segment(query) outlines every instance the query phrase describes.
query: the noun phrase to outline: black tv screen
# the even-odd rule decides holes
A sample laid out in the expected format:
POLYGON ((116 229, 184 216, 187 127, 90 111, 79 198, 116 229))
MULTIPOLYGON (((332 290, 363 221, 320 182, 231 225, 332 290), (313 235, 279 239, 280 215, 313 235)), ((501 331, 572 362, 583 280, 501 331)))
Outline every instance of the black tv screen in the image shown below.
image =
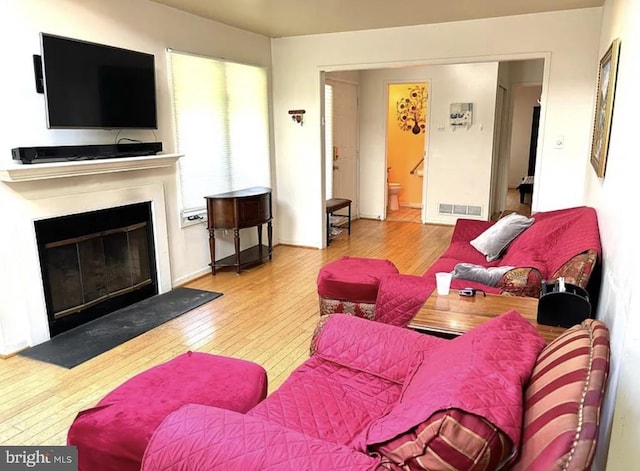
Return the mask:
POLYGON ((48 128, 54 128, 157 129, 155 73, 155 55, 41 33, 42 59, 47 112, 48 128))

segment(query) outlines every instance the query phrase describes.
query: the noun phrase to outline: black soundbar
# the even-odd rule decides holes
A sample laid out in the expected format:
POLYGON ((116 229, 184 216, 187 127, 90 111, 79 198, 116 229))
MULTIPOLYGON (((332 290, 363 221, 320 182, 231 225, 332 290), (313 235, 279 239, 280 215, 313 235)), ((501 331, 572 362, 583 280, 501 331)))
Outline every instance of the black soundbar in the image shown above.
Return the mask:
POLYGON ((163 150, 162 142, 152 142, 148 143, 130 143, 95 145, 55 146, 33 147, 21 147, 12 149, 12 155, 14 160, 19 160, 25 164, 68 161, 79 160, 86 160, 143 156, 155 155, 163 150))

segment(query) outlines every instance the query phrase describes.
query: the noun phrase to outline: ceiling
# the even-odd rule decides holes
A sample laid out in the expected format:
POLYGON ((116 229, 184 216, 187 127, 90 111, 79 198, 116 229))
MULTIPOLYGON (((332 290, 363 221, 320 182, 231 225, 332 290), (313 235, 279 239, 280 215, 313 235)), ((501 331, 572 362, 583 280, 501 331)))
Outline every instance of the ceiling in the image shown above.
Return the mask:
POLYGON ((153 1, 239 28, 270 37, 279 37, 405 26, 532 13, 602 6, 605 0, 462 0, 452 1, 430 0, 225 0, 153 0, 153 1))

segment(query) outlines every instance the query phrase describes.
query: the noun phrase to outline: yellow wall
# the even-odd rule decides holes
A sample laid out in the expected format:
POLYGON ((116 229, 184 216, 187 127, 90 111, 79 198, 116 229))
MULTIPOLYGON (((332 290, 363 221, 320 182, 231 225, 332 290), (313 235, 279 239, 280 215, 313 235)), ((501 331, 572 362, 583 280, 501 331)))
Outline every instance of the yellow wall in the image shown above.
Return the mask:
MULTIPOLYGON (((417 86, 427 87, 427 83, 406 83, 404 84, 390 84, 388 90, 387 133, 387 167, 391 168, 389 172, 389 182, 399 183, 403 186, 399 196, 400 204, 408 203, 414 206, 420 206, 422 202, 422 189, 423 177, 419 177, 416 173, 412 175, 408 172, 422 159, 424 150, 426 133, 414 134, 409 130, 404 130, 399 126, 397 116, 397 101, 409 97, 409 90, 417 86)), ((418 169, 423 170, 422 163, 418 169)), ((425 111, 425 116, 429 115, 425 111)))

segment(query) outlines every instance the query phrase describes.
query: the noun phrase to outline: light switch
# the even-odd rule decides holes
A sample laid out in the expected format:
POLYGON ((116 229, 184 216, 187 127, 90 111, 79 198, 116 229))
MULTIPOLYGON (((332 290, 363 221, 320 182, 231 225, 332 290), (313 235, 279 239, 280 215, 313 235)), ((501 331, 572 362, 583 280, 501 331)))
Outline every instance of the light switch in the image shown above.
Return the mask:
POLYGON ((564 137, 563 135, 559 135, 554 137, 554 148, 557 149, 563 149, 564 145, 564 137))

